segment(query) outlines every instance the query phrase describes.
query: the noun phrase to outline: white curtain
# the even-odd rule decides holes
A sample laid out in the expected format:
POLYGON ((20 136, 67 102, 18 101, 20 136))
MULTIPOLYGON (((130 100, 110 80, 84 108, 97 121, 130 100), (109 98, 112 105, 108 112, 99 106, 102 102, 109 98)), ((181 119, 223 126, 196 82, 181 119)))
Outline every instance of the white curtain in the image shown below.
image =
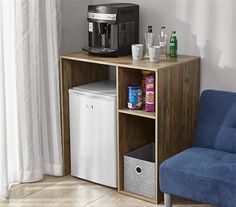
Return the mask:
POLYGON ((17 182, 30 182, 42 179, 44 174, 48 174, 58 176, 62 175, 62 154, 61 143, 59 93, 59 70, 58 66, 60 41, 60 4, 59 0, 0 0, 0 196, 7 197, 10 183, 17 182))

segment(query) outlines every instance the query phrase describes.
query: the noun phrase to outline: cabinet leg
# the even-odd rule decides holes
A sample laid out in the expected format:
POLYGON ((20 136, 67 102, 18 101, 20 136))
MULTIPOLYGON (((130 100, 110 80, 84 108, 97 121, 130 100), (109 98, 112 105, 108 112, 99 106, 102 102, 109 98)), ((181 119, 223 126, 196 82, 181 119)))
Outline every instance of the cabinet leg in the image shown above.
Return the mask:
POLYGON ((171 194, 164 193, 164 207, 172 207, 172 201, 171 194))

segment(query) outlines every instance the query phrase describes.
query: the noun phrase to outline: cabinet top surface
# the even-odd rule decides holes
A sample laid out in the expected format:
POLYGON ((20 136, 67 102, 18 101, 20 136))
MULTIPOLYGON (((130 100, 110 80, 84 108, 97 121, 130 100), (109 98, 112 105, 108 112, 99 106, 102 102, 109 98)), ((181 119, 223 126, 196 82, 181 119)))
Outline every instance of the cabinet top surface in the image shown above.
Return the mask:
POLYGON ((159 69, 182 63, 187 62, 194 60, 200 59, 199 57, 193 56, 180 55, 176 58, 166 58, 168 59, 164 61, 160 61, 157 63, 153 63, 148 60, 149 59, 145 59, 138 61, 133 61, 131 56, 124 56, 116 58, 104 57, 100 57, 91 55, 86 52, 82 51, 82 52, 75 53, 63 55, 60 57, 63 59, 79 61, 93 63, 102 64, 107 65, 124 67, 141 69, 148 70, 153 70, 155 71, 159 69))

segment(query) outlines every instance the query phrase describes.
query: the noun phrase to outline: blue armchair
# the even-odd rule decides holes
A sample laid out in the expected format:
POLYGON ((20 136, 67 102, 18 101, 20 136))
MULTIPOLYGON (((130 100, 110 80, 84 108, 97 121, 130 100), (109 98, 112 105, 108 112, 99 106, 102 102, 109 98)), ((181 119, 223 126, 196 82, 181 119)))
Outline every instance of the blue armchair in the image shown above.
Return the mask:
POLYGON ((160 166, 160 172, 159 176, 160 184, 160 189, 164 194, 164 202, 166 207, 172 207, 171 195, 174 195, 222 207, 236 207, 236 93, 212 90, 206 90, 201 94, 195 138, 194 143, 192 147, 164 161, 160 166))

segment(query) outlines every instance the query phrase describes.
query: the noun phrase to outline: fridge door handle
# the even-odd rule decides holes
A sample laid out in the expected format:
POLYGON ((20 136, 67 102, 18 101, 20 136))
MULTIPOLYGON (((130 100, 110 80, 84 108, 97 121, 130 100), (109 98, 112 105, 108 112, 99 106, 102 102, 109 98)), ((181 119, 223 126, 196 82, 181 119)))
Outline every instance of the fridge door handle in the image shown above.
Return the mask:
POLYGON ((86 104, 86 108, 94 109, 94 105, 92 105, 86 104))

